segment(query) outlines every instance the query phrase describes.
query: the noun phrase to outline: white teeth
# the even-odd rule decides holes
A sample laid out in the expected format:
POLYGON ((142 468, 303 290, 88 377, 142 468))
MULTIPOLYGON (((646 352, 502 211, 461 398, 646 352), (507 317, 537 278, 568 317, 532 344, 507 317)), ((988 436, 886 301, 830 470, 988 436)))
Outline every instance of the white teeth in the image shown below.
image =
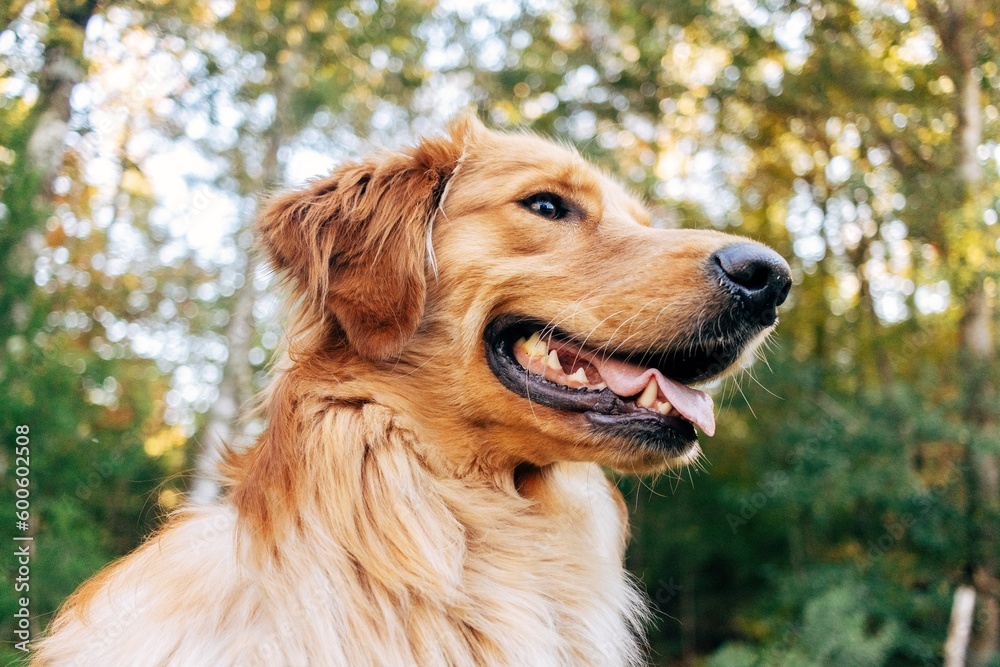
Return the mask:
POLYGON ((673 408, 670 402, 666 401, 661 402, 657 402, 655 408, 658 413, 665 415, 669 413, 673 408))
MULTIPOLYGON (((600 391, 607 388, 607 384, 599 379, 596 384, 592 384, 584 367, 578 368, 574 373, 567 375, 556 349, 549 350, 549 342, 541 338, 541 332, 535 332, 529 338, 521 337, 514 344, 514 348, 519 356, 522 352, 527 358, 521 357, 518 362, 531 373, 544 376, 550 381, 575 389, 585 388, 591 391, 600 391)), ((652 407, 657 397, 656 384, 652 379, 653 387, 652 391, 647 387, 643 394, 649 405, 639 403, 645 407, 652 407), (651 398, 645 395, 651 392, 651 398)))
POLYGON ((658 392, 658 386, 655 378, 651 377, 648 383, 642 393, 637 400, 637 404, 642 407, 648 408, 652 408, 656 401, 658 392))
POLYGON ((518 343, 522 345, 525 352, 529 357, 545 357, 548 353, 548 343, 540 338, 540 332, 535 332, 532 336, 522 343, 519 339, 518 343))

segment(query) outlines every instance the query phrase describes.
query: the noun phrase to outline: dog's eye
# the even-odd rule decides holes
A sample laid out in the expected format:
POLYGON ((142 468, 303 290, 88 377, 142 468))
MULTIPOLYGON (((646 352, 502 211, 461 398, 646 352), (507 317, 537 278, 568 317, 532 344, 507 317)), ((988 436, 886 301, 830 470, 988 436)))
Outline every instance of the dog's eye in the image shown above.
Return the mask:
POLYGON ((548 192, 533 194, 520 202, 526 208, 537 215, 552 220, 559 220, 564 218, 570 213, 570 209, 565 203, 562 198, 555 194, 548 192))

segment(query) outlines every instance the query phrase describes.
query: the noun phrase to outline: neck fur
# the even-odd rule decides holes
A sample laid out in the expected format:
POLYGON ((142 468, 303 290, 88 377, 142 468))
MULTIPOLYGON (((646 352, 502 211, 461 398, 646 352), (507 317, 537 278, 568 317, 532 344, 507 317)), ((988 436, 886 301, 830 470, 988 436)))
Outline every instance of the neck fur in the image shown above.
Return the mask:
POLYGON ((250 567, 267 570, 268 597, 293 597, 286 603, 304 608, 294 631, 319 642, 336 639, 349 664, 362 664, 374 645, 400 654, 383 658, 387 664, 464 664, 531 665, 639 664, 642 656, 641 630, 646 607, 622 565, 627 529, 621 497, 595 464, 563 463, 540 468, 524 467, 490 475, 472 470, 458 477, 422 443, 404 417, 372 399, 353 395, 324 374, 322 383, 296 365, 279 374, 267 403, 268 428, 254 447, 228 460, 232 483, 229 498, 237 512, 250 567))

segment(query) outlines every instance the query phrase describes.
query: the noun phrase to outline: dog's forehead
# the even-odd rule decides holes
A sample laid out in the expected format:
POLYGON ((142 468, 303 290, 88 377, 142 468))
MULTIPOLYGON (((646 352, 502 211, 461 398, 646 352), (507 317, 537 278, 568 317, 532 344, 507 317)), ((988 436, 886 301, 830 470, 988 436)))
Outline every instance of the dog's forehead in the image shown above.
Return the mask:
POLYGON ((605 212, 631 218, 646 226, 650 225, 650 217, 643 204, 613 177, 590 163, 574 149, 534 135, 509 133, 490 132, 488 138, 469 150, 463 159, 463 168, 475 174, 477 182, 484 178, 503 183, 507 187, 517 191, 553 188, 592 198, 601 204, 605 212))
POLYGON ((541 137, 526 133, 511 133, 491 132, 471 149, 470 157, 476 162, 490 169, 492 164, 510 169, 519 168, 526 168, 534 172, 543 172, 553 177, 577 180, 580 184, 597 185, 586 181, 597 181, 599 174, 576 150, 541 137))
POLYGON ((634 194, 620 184, 618 180, 609 175, 601 173, 600 177, 602 181, 603 188, 605 213, 615 213, 621 216, 631 218, 645 226, 652 226, 652 217, 643 202, 634 194))

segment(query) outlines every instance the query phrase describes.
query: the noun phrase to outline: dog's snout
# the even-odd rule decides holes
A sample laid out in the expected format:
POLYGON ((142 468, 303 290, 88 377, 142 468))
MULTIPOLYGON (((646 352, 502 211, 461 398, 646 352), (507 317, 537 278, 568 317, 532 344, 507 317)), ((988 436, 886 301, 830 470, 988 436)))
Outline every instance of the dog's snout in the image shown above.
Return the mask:
POLYGON ((761 245, 754 243, 737 243, 725 247, 714 253, 711 259, 712 265, 724 287, 742 301, 748 309, 751 316, 759 318, 766 327, 772 324, 777 317, 775 309, 785 301, 791 285, 791 273, 787 262, 775 252, 761 245))

